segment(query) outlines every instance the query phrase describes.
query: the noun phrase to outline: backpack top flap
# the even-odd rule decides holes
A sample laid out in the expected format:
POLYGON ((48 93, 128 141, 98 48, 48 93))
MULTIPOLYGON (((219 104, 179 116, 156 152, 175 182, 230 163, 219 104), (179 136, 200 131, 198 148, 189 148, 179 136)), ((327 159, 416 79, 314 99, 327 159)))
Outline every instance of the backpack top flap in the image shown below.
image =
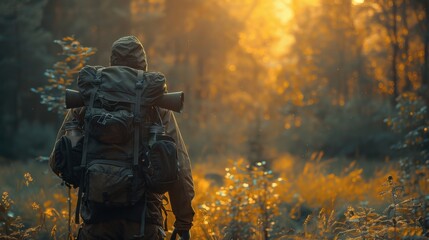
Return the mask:
MULTIPOLYGON (((98 98, 114 102, 133 103, 135 102, 135 90, 138 74, 138 70, 136 69, 124 66, 112 66, 108 67, 103 67, 101 74, 101 82, 98 91, 98 98)), ((145 78, 148 83, 145 92, 142 96, 141 103, 148 105, 154 105, 155 100, 167 92, 166 87, 166 80, 163 74, 156 72, 144 72, 145 78)), ((102 68, 101 66, 86 66, 79 72, 78 81, 78 88, 84 100, 85 106, 88 106, 91 94, 95 90, 97 69, 102 68)))

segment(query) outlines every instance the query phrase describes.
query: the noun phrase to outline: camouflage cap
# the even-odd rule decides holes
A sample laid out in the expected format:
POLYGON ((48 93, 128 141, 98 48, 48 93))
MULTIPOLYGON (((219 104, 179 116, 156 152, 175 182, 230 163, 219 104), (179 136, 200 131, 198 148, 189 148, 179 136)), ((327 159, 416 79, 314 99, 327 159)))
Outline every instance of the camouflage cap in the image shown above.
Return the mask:
POLYGON ((135 36, 126 36, 120 38, 113 43, 111 53, 110 62, 111 66, 126 66, 147 71, 147 63, 146 54, 142 44, 135 36))

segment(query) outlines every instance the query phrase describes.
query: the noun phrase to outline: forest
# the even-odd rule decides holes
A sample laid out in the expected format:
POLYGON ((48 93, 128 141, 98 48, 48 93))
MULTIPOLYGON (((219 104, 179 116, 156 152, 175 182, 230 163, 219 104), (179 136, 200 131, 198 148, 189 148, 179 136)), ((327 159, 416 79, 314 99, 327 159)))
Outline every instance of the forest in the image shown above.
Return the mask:
MULTIPOLYGON (((5 127, 0 132, 0 239, 73 239, 79 226, 73 223, 77 189, 67 188, 49 168, 48 159, 64 116, 64 88, 76 89, 77 72, 86 65, 108 66, 112 43, 121 36, 134 35, 142 42, 146 51, 149 71, 162 72, 166 77, 169 92, 183 91, 185 95, 184 111, 175 114, 191 159, 196 194, 192 204, 196 213, 191 231, 192 239, 363 239, 429 239, 429 1, 424 0, 104 0, 1 0, 0 5, 0 124, 5 127)), ((169 237, 175 216, 168 214, 169 237)))

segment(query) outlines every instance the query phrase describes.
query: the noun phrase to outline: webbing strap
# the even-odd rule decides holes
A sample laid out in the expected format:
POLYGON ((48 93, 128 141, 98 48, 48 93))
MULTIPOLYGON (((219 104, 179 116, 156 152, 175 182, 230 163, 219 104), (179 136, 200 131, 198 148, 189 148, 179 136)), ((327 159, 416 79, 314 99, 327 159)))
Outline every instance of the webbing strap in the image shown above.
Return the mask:
MULTIPOLYGON (((136 96, 134 108, 134 147, 133 151, 134 151, 133 161, 134 169, 137 170, 138 168, 139 155, 140 143, 140 126, 142 122, 141 109, 141 98, 147 84, 144 80, 144 75, 142 70, 138 70, 138 73, 136 85, 136 96)), ((140 234, 135 236, 135 239, 144 239, 145 221, 146 218, 147 204, 146 194, 144 194, 144 207, 142 213, 140 227, 140 234)), ((136 184, 133 184, 136 189, 136 184)))
POLYGON ((141 218, 140 235, 140 236, 144 238, 145 224, 146 217, 147 205, 147 200, 146 195, 145 193, 144 202, 144 206, 141 218))
POLYGON ((98 68, 100 69, 97 69, 96 77, 94 83, 94 89, 90 96, 90 100, 86 110, 85 117, 85 130, 83 146, 81 163, 80 168, 81 172, 80 185, 78 193, 78 197, 77 202, 75 214, 75 224, 79 224, 80 220, 79 219, 80 210, 84 185, 83 186, 84 181, 85 173, 87 162, 88 141, 89 137, 88 135, 89 129, 89 121, 88 117, 91 115, 93 107, 94 107, 95 97, 96 93, 97 93, 101 83, 101 73, 103 68, 98 68))
POLYGON ((133 163, 134 167, 138 167, 139 153, 139 144, 140 138, 139 140, 140 132, 140 126, 142 121, 141 112, 141 97, 144 90, 144 86, 143 71, 138 69, 138 73, 136 85, 136 96, 134 108, 134 136, 133 163))

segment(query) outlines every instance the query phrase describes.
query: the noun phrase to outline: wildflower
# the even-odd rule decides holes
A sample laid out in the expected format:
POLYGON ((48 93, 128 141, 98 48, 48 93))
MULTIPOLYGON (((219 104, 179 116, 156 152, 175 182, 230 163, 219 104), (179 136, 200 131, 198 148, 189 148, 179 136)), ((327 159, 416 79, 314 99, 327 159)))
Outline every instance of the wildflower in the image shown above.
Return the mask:
POLYGON ((27 187, 28 187, 31 182, 33 182, 33 179, 30 173, 28 172, 24 174, 25 183, 27 187))
POLYGON ((78 41, 74 41, 71 43, 71 46, 73 49, 77 49, 79 47, 80 43, 78 41))
POLYGON ((40 209, 40 205, 35 202, 33 202, 32 205, 33 210, 39 210, 40 209))
POLYGON ((10 208, 13 203, 14 203, 12 199, 10 199, 9 194, 8 192, 3 192, 2 197, 2 204, 5 210, 11 209, 10 208))

